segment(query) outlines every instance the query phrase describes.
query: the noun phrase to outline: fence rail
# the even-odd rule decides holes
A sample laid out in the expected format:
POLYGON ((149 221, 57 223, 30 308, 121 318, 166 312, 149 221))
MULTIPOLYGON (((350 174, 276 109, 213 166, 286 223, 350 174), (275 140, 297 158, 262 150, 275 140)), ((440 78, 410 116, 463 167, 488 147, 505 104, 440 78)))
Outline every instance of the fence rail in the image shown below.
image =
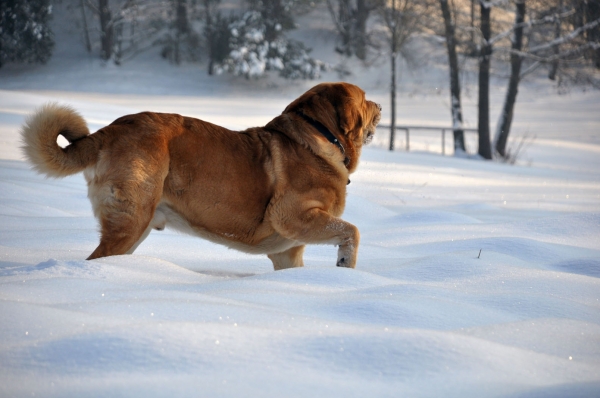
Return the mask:
MULTIPOLYGON (((410 151, 410 130, 427 130, 431 131, 440 130, 441 132, 441 143, 442 155, 445 155, 445 140, 446 131, 453 131, 454 129, 450 127, 428 126, 406 125, 399 125, 395 126, 395 131, 401 130, 405 131, 405 148, 407 152, 410 151)), ((390 150, 394 150, 394 138, 395 134, 390 134, 390 150)), ((381 124, 376 127, 379 129, 387 129, 391 130, 391 125, 381 125, 381 124)), ((462 130, 465 132, 477 132, 478 130, 474 128, 463 128, 462 130)))

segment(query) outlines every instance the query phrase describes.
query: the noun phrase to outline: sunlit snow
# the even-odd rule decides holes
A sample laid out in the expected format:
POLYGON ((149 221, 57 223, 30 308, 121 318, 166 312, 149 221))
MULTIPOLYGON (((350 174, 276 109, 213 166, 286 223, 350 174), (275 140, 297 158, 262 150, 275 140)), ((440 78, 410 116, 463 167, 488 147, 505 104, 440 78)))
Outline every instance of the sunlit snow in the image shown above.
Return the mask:
MULTIPOLYGON (((20 152, 18 130, 26 115, 47 101, 59 101, 79 109, 94 131, 123 114, 145 110, 177 112, 236 129, 265 124, 312 83, 295 83, 270 92, 264 84, 237 83, 228 76, 207 77, 202 69, 184 65, 177 74, 169 64, 125 63, 121 70, 90 59, 78 62, 64 58, 22 73, 14 67, 0 72, 0 396, 273 397, 597 397, 600 392, 600 134, 599 93, 572 93, 567 96, 539 94, 535 85, 522 88, 514 119, 514 131, 536 136, 515 166, 463 157, 440 156, 440 135, 414 137, 414 152, 386 151, 387 132, 381 129, 351 179, 344 219, 357 225, 362 234, 357 269, 336 269, 336 247, 312 246, 307 249, 304 268, 274 272, 267 256, 251 256, 168 230, 154 231, 133 255, 85 261, 99 241, 82 175, 55 180, 34 174, 20 152)), ((450 126, 449 96, 411 96, 400 93, 398 104, 400 123, 450 126)), ((383 124, 389 119, 387 86, 378 84, 378 76, 350 76, 384 107, 383 124)), ((465 97, 465 125, 474 124, 474 98, 465 97)), ((503 92, 496 90, 495 101, 500 102, 503 92)))

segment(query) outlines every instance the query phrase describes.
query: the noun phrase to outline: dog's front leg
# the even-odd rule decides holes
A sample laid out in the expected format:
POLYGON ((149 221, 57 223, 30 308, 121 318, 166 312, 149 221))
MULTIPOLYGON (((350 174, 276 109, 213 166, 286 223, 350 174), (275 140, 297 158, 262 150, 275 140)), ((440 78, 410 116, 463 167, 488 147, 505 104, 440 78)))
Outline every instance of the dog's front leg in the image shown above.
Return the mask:
POLYGON ((338 255, 336 266, 340 267, 355 268, 357 260, 358 247, 360 236, 358 229, 353 225, 342 220, 337 219, 345 224, 345 230, 348 231, 344 234, 345 238, 341 239, 341 243, 339 244, 338 255))
POLYGON ((336 265, 342 267, 355 268, 357 259, 357 255, 360 236, 358 229, 353 225, 318 208, 314 208, 302 213, 296 217, 287 218, 279 223, 277 230, 285 237, 306 244, 329 244, 339 245, 338 257, 336 265))
POLYGON ((303 267, 303 256, 305 245, 293 247, 283 252, 278 253, 268 254, 269 259, 272 261, 275 270, 279 270, 284 269, 298 267, 303 267))

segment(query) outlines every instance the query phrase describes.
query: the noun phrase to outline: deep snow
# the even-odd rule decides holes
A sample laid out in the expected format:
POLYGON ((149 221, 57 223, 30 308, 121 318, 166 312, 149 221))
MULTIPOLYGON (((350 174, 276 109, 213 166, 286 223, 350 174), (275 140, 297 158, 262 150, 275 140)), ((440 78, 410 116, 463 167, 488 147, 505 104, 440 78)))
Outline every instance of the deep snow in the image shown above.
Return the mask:
MULTIPOLYGON (((120 69, 77 54, 74 47, 56 49, 65 56, 44 66, 0 69, 0 383, 0 396, 253 396, 566 397, 597 397, 600 393, 600 219, 600 94, 592 92, 558 96, 535 84, 521 88, 514 131, 536 137, 516 166, 427 153, 439 150, 439 134, 413 138, 417 152, 385 152, 386 131, 380 131, 373 147, 365 149, 359 171, 352 176, 344 218, 358 226, 362 237, 357 270, 335 268, 335 247, 313 246, 306 251, 305 268, 274 272, 266 256, 251 256, 171 231, 153 232, 134 255, 84 261, 97 244, 97 232, 81 174, 60 180, 44 179, 30 170, 19 150, 18 128, 25 116, 47 101, 57 100, 81 110, 93 131, 126 113, 148 110, 179 112, 233 128, 265 124, 311 83, 283 84, 276 79, 242 83, 225 76, 210 80, 192 64, 180 68, 134 60, 120 69)), ((401 124, 449 125, 448 95, 412 95, 401 91, 398 109, 401 124)), ((384 106, 383 123, 387 122, 387 96, 376 75, 359 73, 351 78, 384 106)), ((466 96, 466 123, 474 125, 474 98, 466 96)), ((492 98, 497 106, 503 94, 499 89, 492 98)))

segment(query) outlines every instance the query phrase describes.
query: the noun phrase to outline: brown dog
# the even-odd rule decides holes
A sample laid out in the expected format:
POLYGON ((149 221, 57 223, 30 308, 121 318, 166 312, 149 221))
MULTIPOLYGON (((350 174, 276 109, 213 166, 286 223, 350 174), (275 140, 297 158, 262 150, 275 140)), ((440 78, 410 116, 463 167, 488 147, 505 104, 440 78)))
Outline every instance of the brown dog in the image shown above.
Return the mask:
POLYGON ((37 171, 52 177, 61 177, 83 171, 88 184, 88 195, 101 227, 101 243, 87 259, 130 253, 145 239, 153 228, 160 230, 167 226, 246 252, 267 254, 276 269, 303 266, 302 255, 306 244, 339 244, 337 266, 355 268, 360 234, 355 226, 339 218, 344 210, 348 175, 355 171, 363 144, 369 143, 380 117, 380 106, 366 99, 363 91, 356 86, 345 83, 325 83, 316 86, 291 103, 282 114, 263 127, 234 132, 201 120, 178 115, 146 112, 122 117, 91 135, 84 119, 71 108, 49 103, 28 119, 22 130, 25 153, 37 171), (60 133, 71 143, 63 149, 55 142, 60 133))

